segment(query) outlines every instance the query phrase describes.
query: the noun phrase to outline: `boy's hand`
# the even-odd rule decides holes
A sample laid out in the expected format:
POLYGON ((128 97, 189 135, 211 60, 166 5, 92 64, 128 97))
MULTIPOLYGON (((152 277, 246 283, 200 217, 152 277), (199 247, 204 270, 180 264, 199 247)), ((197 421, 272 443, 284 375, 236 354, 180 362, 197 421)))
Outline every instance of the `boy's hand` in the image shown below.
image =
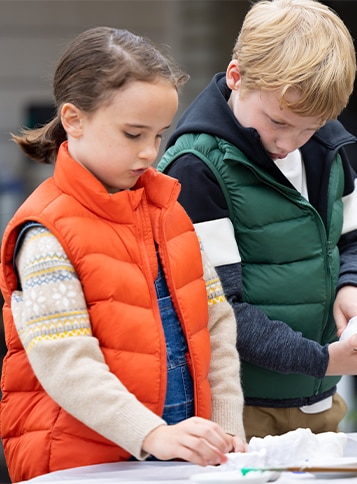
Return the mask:
MULTIPOLYGON (((212 421, 197 417, 193 417, 174 425, 163 425, 156 428, 148 434, 143 443, 143 450, 153 455, 160 460, 181 459, 201 466, 222 464, 226 462, 227 458, 225 454, 233 450, 235 446, 234 441, 237 438, 226 434, 220 426, 212 421)), ((240 445, 237 440, 238 448, 240 445)))
POLYGON ((339 337, 347 325, 349 320, 353 317, 357 315, 357 287, 353 286, 343 286, 338 292, 334 304, 333 311, 336 324, 337 328, 337 336, 339 337))
POLYGON ((338 375, 357 375, 357 333, 346 340, 332 343, 329 346, 329 362, 326 373, 327 376, 338 375))

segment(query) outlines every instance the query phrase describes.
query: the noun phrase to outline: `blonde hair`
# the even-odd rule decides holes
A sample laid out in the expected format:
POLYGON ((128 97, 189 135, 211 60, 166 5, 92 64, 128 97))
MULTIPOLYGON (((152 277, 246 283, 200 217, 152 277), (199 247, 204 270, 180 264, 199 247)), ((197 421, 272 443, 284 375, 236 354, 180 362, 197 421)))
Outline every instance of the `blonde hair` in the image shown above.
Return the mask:
POLYGON ((346 26, 334 11, 315 0, 264 0, 256 2, 247 14, 233 50, 232 60, 237 60, 241 75, 241 94, 250 90, 281 90, 280 102, 281 106, 303 116, 315 116, 322 120, 335 119, 345 107, 352 92, 356 70, 356 60, 353 40, 346 26), (284 95, 291 87, 299 94, 288 102, 284 95))

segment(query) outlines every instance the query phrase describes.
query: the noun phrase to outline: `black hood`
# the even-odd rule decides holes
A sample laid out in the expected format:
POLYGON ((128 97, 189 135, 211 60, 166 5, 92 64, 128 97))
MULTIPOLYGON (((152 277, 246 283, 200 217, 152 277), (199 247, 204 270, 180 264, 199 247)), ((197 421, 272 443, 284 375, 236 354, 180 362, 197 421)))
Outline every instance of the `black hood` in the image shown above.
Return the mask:
POLYGON ((198 96, 182 115, 178 123, 175 131, 168 141, 167 148, 174 144, 177 138, 184 133, 206 133, 226 140, 238 148, 250 159, 260 164, 274 164, 261 143, 259 133, 253 128, 245 128, 241 126, 228 105, 228 101, 232 91, 226 86, 225 73, 219 73, 214 76, 209 84, 198 96))
MULTIPOLYGON (((244 153, 247 158, 270 173, 279 181, 285 184, 289 183, 270 157, 261 142, 258 132, 253 128, 242 127, 227 104, 232 91, 227 87, 225 73, 221 72, 214 75, 211 81, 186 110, 179 120, 175 130, 169 139, 166 148, 167 149, 174 144, 178 137, 185 133, 205 133, 222 138, 231 143, 244 153)), ((350 193, 353 189, 353 177, 351 168, 342 146, 351 143, 355 143, 357 139, 344 128, 340 122, 331 120, 327 122, 321 129, 317 131, 301 149, 306 169, 309 174, 308 178, 310 186, 326 178, 330 165, 337 151, 340 151, 343 160, 346 176, 346 182, 345 193, 350 193)))

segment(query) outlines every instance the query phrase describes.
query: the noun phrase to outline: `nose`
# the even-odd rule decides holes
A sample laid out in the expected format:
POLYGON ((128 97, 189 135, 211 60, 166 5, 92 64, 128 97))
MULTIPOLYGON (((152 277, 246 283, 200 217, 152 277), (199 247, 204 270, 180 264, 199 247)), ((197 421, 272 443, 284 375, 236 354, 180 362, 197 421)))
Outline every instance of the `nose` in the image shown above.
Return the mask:
POLYGON ((293 132, 289 133, 287 132, 280 136, 276 141, 276 146, 279 151, 285 153, 290 153, 304 145, 309 139, 313 134, 309 131, 308 133, 302 132, 293 132))
POLYGON ((139 158, 144 159, 150 166, 156 160, 159 150, 160 144, 158 143, 154 143, 152 144, 146 144, 142 149, 139 154, 139 158))
POLYGON ((300 147, 301 145, 298 139, 298 137, 292 136, 283 136, 276 141, 276 146, 279 151, 280 152, 285 153, 289 153, 300 147))

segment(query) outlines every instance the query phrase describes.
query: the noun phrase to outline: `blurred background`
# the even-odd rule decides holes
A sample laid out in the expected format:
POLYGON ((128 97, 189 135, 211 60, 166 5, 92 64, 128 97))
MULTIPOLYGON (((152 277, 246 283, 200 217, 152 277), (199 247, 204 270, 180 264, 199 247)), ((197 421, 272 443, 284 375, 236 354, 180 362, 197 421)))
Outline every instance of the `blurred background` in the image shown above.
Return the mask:
MULTIPOLYGON (((42 180, 51 175, 53 167, 40 165, 26 158, 10 139, 10 133, 17 133, 21 127, 32 127, 43 124, 50 120, 53 113, 52 78, 58 57, 70 40, 80 32, 91 27, 103 25, 118 28, 125 28, 149 38, 159 46, 169 46, 172 55, 185 71, 190 74, 192 80, 184 87, 180 97, 180 106, 176 119, 217 71, 224 71, 230 59, 232 49, 243 19, 252 2, 244 0, 0 0, 0 238, 7 223, 21 202, 42 180)), ((347 400, 350 410, 345 420, 343 431, 357 431, 355 376, 342 379, 340 390, 347 400)), ((323 2, 333 8, 342 18, 355 38, 357 34, 357 1, 332 0, 323 2)), ((357 92, 340 118, 353 134, 357 135, 357 92)), ((0 483, 10 483, 0 444, 0 483)), ((2 321, 0 316, 0 363, 6 351, 2 321)), ((353 165, 357 169, 357 153, 354 147, 350 152, 353 165)))

